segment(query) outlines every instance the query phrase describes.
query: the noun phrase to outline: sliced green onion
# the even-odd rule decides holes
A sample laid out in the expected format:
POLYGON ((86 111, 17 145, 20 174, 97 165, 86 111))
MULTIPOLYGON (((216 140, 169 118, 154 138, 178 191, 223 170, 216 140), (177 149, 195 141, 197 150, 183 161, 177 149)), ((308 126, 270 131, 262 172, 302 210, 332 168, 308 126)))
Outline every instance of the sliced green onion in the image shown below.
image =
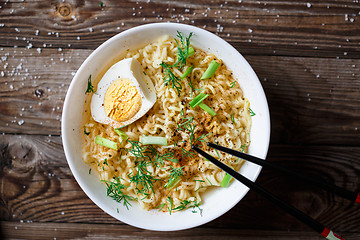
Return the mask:
POLYGON ((221 183, 220 184, 221 187, 226 188, 228 187, 230 182, 232 178, 228 173, 226 173, 221 183))
POLYGON ((187 69, 181 76, 181 79, 183 79, 189 75, 192 71, 194 67, 195 66, 191 66, 188 68, 187 69))
POLYGON ((216 115, 216 112, 208 106, 205 104, 201 102, 202 103, 200 103, 197 105, 212 116, 212 117, 216 115))
POLYGON ((100 136, 96 136, 95 139, 95 143, 100 145, 106 147, 116 150, 118 149, 116 143, 108 139, 104 138, 100 136))
POLYGON ((192 101, 190 101, 189 105, 193 108, 200 104, 203 100, 209 96, 209 95, 202 93, 198 94, 192 101))
POLYGON ((210 63, 210 64, 205 72, 201 78, 201 80, 211 78, 214 74, 220 64, 218 63, 214 60, 210 63))
POLYGON ((150 136, 140 136, 140 137, 139 141, 144 145, 154 144, 155 145, 162 145, 167 146, 167 139, 166 137, 150 136))
POLYGON ((127 140, 128 139, 128 135, 124 132, 122 131, 118 128, 114 129, 114 130, 123 140, 127 140))
POLYGON ((188 56, 192 56, 194 54, 195 50, 194 51, 193 47, 189 47, 188 52, 188 56))
POLYGON ((181 177, 177 177, 179 178, 174 179, 176 180, 170 181, 166 184, 165 183, 165 187, 169 189, 170 190, 172 189, 179 184, 182 179, 181 177))

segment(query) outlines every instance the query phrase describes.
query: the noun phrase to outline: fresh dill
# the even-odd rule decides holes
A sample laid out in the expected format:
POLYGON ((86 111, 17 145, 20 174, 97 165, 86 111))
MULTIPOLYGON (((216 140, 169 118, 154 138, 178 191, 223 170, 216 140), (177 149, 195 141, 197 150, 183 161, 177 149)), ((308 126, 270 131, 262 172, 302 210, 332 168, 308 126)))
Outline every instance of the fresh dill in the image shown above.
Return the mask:
POLYGON ((206 141, 206 137, 212 133, 204 134, 203 134, 197 137, 195 135, 196 123, 192 122, 194 121, 194 117, 186 117, 182 109, 181 111, 181 117, 180 124, 178 121, 177 126, 177 130, 183 131, 188 133, 189 134, 189 138, 191 145, 195 145, 198 141, 202 142, 206 141))
POLYGON ((89 172, 89 176, 91 173, 92 169, 90 167, 89 172))
POLYGON ((175 75, 171 70, 170 66, 163 62, 159 65, 162 66, 164 68, 165 74, 164 78, 163 79, 166 86, 170 87, 170 86, 176 90, 178 95, 179 95, 182 89, 182 86, 180 82, 181 80, 179 77, 175 76, 175 75))
POLYGON ((107 158, 105 158, 103 164, 108 166, 107 158))
POLYGON ((172 66, 175 66, 179 68, 180 71, 186 63, 186 61, 189 55, 191 55, 190 48, 190 39, 192 35, 192 33, 191 32, 187 38, 182 32, 177 31, 177 37, 179 38, 179 42, 177 39, 175 39, 177 46, 178 51, 177 52, 177 60, 175 64, 172 66))
POLYGON ((212 187, 213 185, 210 180, 206 177, 206 179, 210 184, 212 187))
POLYGON ((165 185, 166 188, 173 188, 179 181, 183 175, 184 174, 182 168, 183 170, 184 166, 183 167, 175 168, 172 166, 170 166, 170 173, 168 177, 168 181, 165 185))
POLYGON ((103 180, 107 186, 107 196, 109 196, 114 200, 120 203, 123 202, 123 204, 128 210, 130 205, 131 206, 132 206, 129 201, 135 200, 137 199, 133 197, 125 194, 121 191, 126 188, 128 187, 122 184, 121 183, 121 179, 118 177, 114 177, 114 181, 109 181, 103 180))
POLYGON ((160 212, 166 204, 167 203, 163 203, 161 204, 155 208, 159 209, 160 212))
POLYGON ((91 81, 91 74, 88 79, 87 88, 87 89, 85 93, 94 93, 94 88, 91 81))
POLYGON ((150 190, 154 193, 155 193, 153 186, 154 183, 157 179, 152 176, 150 171, 147 170, 147 166, 150 164, 149 161, 143 160, 139 160, 141 161, 136 161, 136 168, 135 175, 133 172, 128 175, 130 179, 130 181, 135 183, 137 192, 140 193, 147 195, 150 190))
POLYGON ((234 81, 230 83, 230 88, 232 88, 236 85, 236 81, 234 81))
POLYGON ((202 180, 195 179, 194 181, 197 182, 202 182, 202 183, 206 181, 202 180))
POLYGON ((232 123, 235 124, 235 114, 232 114, 231 117, 232 123))
POLYGON ((250 107, 249 110, 250 116, 255 116, 256 115, 250 107))
POLYGON ((170 213, 174 210, 174 206, 173 201, 170 196, 169 198, 168 196, 167 200, 170 204, 170 208, 168 205, 168 210, 170 215, 172 214, 170 213))
POLYGON ((84 127, 84 133, 85 135, 89 135, 90 133, 89 131, 88 133, 84 127))

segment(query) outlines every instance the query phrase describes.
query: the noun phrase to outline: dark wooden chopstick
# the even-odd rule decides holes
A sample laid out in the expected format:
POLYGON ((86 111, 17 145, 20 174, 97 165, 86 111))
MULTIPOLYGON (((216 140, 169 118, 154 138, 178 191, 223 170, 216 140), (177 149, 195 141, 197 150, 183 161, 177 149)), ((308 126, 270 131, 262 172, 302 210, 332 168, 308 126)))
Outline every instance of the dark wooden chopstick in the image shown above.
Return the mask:
POLYGON ((344 239, 309 216, 297 209, 283 201, 261 187, 245 177, 240 174, 231 168, 219 161, 196 146, 191 146, 194 150, 211 162, 248 187, 266 198, 276 205, 283 209, 285 211, 313 229, 324 237, 330 240, 341 239, 339 240, 344 240, 344 239))
POLYGON ((212 143, 206 143, 210 147, 229 154, 246 160, 253 163, 257 164, 261 166, 270 168, 294 177, 308 182, 326 190, 336 194, 353 202, 360 204, 360 194, 358 193, 349 191, 343 188, 341 188, 335 185, 329 184, 319 179, 316 179, 309 176, 304 175, 275 164, 269 162, 251 155, 246 154, 242 152, 231 149, 212 143))

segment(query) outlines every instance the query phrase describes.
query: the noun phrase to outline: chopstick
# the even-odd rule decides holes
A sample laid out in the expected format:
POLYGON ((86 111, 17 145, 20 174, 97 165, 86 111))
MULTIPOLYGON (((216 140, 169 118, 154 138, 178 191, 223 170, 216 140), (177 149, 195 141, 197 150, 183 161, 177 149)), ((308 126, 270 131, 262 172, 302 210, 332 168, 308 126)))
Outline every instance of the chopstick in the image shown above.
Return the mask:
POLYGON ((299 210, 288 204, 272 194, 253 182, 240 174, 231 168, 219 161, 196 146, 192 146, 193 149, 208 160, 226 172, 234 178, 253 190, 266 198, 276 205, 284 210, 288 213, 313 229, 324 237, 330 240, 345 240, 341 237, 328 228, 318 222, 309 216, 299 210))
POLYGON ((360 194, 358 193, 349 191, 343 188, 341 188, 335 185, 329 184, 319 179, 312 178, 312 177, 300 174, 296 172, 275 164, 269 162, 251 155, 246 154, 242 152, 231 149, 212 143, 206 143, 210 147, 216 149, 229 154, 246 160, 264 167, 267 167, 273 169, 291 176, 308 182, 326 190, 336 194, 353 202, 360 204, 360 194))

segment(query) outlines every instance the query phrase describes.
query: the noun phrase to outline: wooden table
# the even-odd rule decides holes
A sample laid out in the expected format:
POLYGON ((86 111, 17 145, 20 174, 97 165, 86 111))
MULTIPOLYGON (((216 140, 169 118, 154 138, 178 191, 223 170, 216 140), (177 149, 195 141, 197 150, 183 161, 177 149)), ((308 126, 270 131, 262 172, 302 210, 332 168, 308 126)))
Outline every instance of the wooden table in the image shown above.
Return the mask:
MULTIPOLYGON (((360 0, 240 1, 199 0, 167 1, 155 0, 121 1, 39 0, 35 1, 1 0, 0 5, 0 131, 0 217, 0 239, 133 239, 145 238, 154 239, 183 238, 208 239, 321 239, 320 236, 252 191, 230 211, 212 222, 193 229, 175 232, 155 232, 134 228, 116 220, 99 209, 83 192, 74 179, 66 161, 62 147, 60 125, 63 101, 72 78, 79 66, 94 49, 107 39, 124 30, 150 22, 177 22, 198 26, 216 34, 232 44, 249 62, 257 73, 266 93, 271 114, 271 143, 267 160, 322 179, 353 191, 360 191, 360 0)), ((311 186, 264 169, 256 182, 278 196, 349 239, 360 239, 360 208, 346 200, 311 186)))

